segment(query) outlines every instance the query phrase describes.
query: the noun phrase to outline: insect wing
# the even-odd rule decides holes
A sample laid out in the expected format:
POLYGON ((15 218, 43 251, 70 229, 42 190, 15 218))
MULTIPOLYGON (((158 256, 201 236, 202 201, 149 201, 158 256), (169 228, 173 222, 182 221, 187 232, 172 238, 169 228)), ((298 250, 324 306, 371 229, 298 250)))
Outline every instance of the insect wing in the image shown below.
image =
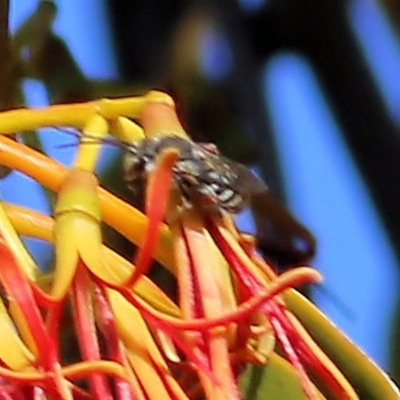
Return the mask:
POLYGON ((226 158, 223 158, 237 176, 236 185, 237 190, 248 195, 245 197, 251 197, 252 195, 269 192, 269 190, 267 186, 264 181, 254 174, 249 168, 242 164, 238 163, 226 158))
POLYGON ((232 169, 237 175, 237 189, 250 207, 254 218, 257 230, 257 245, 263 252, 267 256, 272 258, 282 267, 305 262, 309 260, 315 255, 316 247, 316 240, 313 234, 291 214, 289 210, 270 193, 266 184, 244 165, 225 158, 225 162, 229 163, 232 169))

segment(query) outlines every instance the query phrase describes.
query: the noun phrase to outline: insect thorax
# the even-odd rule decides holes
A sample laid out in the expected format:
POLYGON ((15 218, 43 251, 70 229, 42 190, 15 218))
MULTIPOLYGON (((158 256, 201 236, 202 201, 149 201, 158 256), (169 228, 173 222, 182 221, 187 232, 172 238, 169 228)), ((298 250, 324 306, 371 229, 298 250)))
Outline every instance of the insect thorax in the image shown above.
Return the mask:
POLYGON ((176 136, 160 136, 145 139, 132 145, 124 157, 124 164, 125 178, 131 190, 135 190, 138 183, 146 181, 149 173, 154 169, 157 157, 163 149, 171 147, 179 149, 180 153, 179 157, 173 168, 173 183, 182 195, 185 203, 189 205, 194 204, 204 209, 220 211, 221 210, 236 213, 244 207, 245 200, 238 183, 238 175, 228 160, 220 156, 216 147, 209 144, 201 144, 176 136))

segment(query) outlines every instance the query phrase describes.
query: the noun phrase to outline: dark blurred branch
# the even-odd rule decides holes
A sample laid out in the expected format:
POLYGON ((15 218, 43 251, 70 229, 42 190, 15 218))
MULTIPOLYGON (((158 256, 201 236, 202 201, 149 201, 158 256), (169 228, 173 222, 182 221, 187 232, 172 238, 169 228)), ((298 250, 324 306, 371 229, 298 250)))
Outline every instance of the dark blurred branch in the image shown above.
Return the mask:
MULTIPOLYGON (((16 74, 14 60, 8 26, 9 4, 9 0, 0 0, 0 52, 1 56, 0 67, 0 110, 6 110, 15 107, 17 103, 16 92, 16 74)), ((0 165, 0 178, 5 177, 11 170, 0 165)))
POLYGON ((15 89, 16 85, 15 78, 15 72, 10 36, 9 37, 8 24, 9 0, 0 0, 0 52, 1 56, 0 69, 0 109, 3 110, 10 109, 16 105, 15 89))
POLYGON ((400 2, 397 0, 382 0, 380 1, 386 9, 388 15, 390 19, 392 24, 397 31, 397 32, 400 37, 400 2))

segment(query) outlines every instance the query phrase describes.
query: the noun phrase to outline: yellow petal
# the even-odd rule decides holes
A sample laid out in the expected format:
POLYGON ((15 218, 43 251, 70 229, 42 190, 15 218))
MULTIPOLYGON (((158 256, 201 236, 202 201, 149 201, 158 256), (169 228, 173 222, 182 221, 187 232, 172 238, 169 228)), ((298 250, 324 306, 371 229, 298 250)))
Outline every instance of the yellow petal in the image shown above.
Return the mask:
POLYGON ((36 274, 38 270, 37 266, 35 262, 29 253, 26 249, 20 238, 16 232, 10 221, 2 202, 0 202, 0 224, 3 237, 8 246, 10 250, 13 254, 19 266, 29 280, 33 281, 36 274))
POLYGON ((25 369, 34 364, 35 360, 35 356, 31 352, 21 340, 11 319, 6 309, 2 300, 0 300, 0 330, 1 334, 0 349, 0 358, 10 369, 18 371, 25 369))
POLYGON ((9 308, 9 312, 13 319, 15 325, 19 333, 26 344, 28 349, 28 351, 32 352, 32 356, 36 358, 38 355, 38 349, 34 338, 31 332, 31 330, 23 311, 20 307, 19 304, 14 301, 10 301, 9 308))
POLYGON ((133 122, 129 119, 124 117, 120 117, 116 119, 109 122, 110 133, 122 141, 126 143, 130 143, 144 139, 144 133, 142 128, 133 122))
POLYGON ((74 161, 75 168, 77 168, 89 171, 94 171, 95 169, 102 143, 101 144, 101 139, 107 134, 108 128, 108 124, 104 117, 98 115, 94 115, 86 123, 83 131, 91 136, 91 137, 100 139, 97 143, 95 141, 89 145, 82 143, 78 146, 75 162, 74 161))
POLYGON ((177 116, 174 103, 171 97, 163 93, 155 91, 150 91, 146 96, 146 102, 140 114, 140 122, 144 129, 146 136, 148 137, 165 134, 168 135, 176 135, 188 138, 188 136, 182 127, 177 116))
POLYGON ((148 395, 149 398, 160 399, 176 398, 183 400, 187 398, 183 391, 175 380, 157 346, 147 326, 138 310, 125 300, 121 294, 112 290, 107 290, 110 303, 114 311, 116 326, 119 334, 123 342, 127 349, 127 356, 134 371, 148 395), (173 390, 174 396, 170 396, 164 382, 168 382, 169 388, 173 390), (163 377, 159 376, 162 372, 163 377))
POLYGON ((90 172, 77 169, 73 169, 68 174, 62 185, 55 209, 56 220, 54 230, 56 261, 56 267, 54 275, 54 282, 51 294, 56 300, 63 298, 71 284, 73 277, 75 273, 79 256, 86 262, 85 257, 101 257, 101 238, 100 223, 101 217, 99 204, 97 196, 97 178, 90 172))

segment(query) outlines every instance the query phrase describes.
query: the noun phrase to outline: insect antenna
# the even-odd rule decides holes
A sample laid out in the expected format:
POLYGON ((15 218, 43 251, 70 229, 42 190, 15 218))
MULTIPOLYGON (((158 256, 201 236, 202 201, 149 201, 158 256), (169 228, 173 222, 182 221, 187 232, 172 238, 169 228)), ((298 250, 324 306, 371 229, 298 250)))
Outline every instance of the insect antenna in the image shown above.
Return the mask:
POLYGON ((76 143, 68 143, 62 144, 57 146, 57 148, 65 148, 74 147, 78 145, 79 143, 87 145, 94 144, 104 144, 116 147, 131 153, 136 153, 136 147, 134 144, 122 141, 113 137, 104 137, 100 138, 91 134, 69 128, 63 127, 59 127, 55 126, 54 128, 66 134, 74 137, 78 140, 76 143))

